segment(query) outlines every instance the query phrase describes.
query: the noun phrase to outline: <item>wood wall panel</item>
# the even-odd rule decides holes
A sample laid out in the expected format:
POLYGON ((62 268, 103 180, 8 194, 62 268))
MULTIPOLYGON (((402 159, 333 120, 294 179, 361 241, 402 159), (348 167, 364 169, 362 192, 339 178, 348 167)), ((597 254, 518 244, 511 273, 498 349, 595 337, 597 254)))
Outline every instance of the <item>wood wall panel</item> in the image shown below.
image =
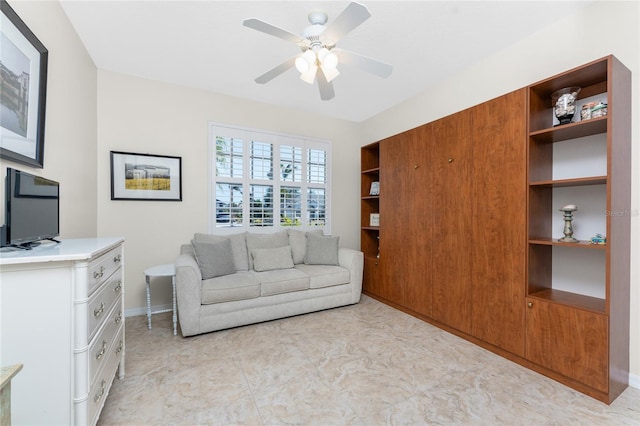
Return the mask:
POLYGON ((473 243, 472 260, 473 324, 472 335, 520 356, 524 356, 524 309, 526 249, 526 166, 526 90, 522 89, 472 108, 474 136, 473 151, 473 231, 471 237, 473 243))
POLYGON ((430 272, 433 291, 433 302, 432 317, 438 321, 464 332, 471 332, 471 288, 473 278, 471 272, 471 255, 473 247, 472 234, 472 200, 473 196, 472 173, 472 150, 473 130, 470 110, 466 110, 428 124, 426 133, 432 157, 430 162, 431 180, 431 192, 430 214, 432 218, 431 239, 432 266, 430 272))

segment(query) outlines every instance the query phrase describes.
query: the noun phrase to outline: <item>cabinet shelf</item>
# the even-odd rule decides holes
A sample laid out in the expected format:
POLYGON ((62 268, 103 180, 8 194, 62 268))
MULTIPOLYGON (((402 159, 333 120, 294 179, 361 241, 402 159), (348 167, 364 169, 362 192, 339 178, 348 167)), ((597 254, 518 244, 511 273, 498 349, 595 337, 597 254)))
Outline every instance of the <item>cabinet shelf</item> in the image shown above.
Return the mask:
POLYGON ((365 226, 360 229, 367 231, 379 231, 379 227, 378 227, 365 226))
POLYGON ((531 132, 529 137, 538 143, 553 143, 598 134, 605 133, 607 130, 607 116, 597 118, 544 129, 531 132))
POLYGON ((379 173, 380 169, 379 167, 375 167, 375 168, 368 169, 366 170, 362 170, 361 174, 375 174, 379 173))
POLYGON ((530 298, 534 298, 560 304, 574 307, 598 313, 604 314, 606 305, 604 299, 559 290, 551 289, 545 289, 527 296, 530 298))
POLYGON ((364 200, 379 200, 380 197, 377 195, 369 195, 361 197, 363 201, 364 200))
POLYGON ((573 178, 569 179, 553 180, 546 180, 530 182, 529 185, 531 187, 567 187, 578 186, 599 185, 603 185, 607 183, 607 176, 592 176, 594 177, 573 178))
POLYGON ((556 239, 546 238, 536 238, 529 240, 529 244, 538 245, 561 246, 577 248, 584 249, 590 249, 603 250, 608 246, 605 244, 593 244, 589 241, 580 241, 576 243, 562 242, 556 239))

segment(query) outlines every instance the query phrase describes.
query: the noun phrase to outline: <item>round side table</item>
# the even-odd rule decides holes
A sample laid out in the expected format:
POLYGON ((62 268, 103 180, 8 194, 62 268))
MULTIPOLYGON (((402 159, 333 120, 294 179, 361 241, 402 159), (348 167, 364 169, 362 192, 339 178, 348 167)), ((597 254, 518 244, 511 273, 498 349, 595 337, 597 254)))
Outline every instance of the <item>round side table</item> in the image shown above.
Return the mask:
POLYGON ((175 268, 175 264, 165 264, 151 267, 145 270, 144 272, 146 284, 147 308, 148 329, 152 329, 151 322, 151 318, 152 314, 155 314, 173 311, 173 334, 177 335, 177 312, 176 299, 175 268), (173 305, 173 309, 163 309, 152 311, 151 306, 150 285, 151 279, 155 277, 172 277, 173 305))

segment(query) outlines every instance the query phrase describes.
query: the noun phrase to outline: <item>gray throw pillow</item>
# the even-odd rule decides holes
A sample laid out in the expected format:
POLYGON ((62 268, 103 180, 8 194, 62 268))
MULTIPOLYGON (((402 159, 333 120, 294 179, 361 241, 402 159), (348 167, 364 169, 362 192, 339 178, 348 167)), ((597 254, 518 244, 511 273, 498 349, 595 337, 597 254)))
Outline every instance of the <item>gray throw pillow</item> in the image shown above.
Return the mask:
POLYGON ((304 259, 306 254, 307 238, 307 234, 312 233, 322 236, 324 232, 320 229, 314 230, 306 232, 304 231, 292 229, 290 228, 288 231, 289 240, 289 244, 291 248, 294 264, 300 264, 304 263, 304 259))
POLYGON ((231 248, 236 271, 246 271, 249 269, 248 254, 245 236, 246 232, 240 232, 242 233, 230 234, 225 236, 208 234, 198 233, 194 235, 194 240, 205 242, 215 242, 227 239, 231 240, 231 248))
POLYGON ((194 239, 191 242, 194 249, 196 260, 201 271, 203 279, 207 279, 232 274, 236 272, 234 261, 231 249, 231 241, 227 239, 214 242, 209 242, 199 241, 194 239))
POLYGON ((339 265, 338 249, 339 237, 330 237, 320 236, 309 233, 307 235, 307 249, 304 263, 307 264, 335 265, 339 265))
POLYGON ((252 251, 254 270, 260 272, 282 269, 290 269, 294 267, 290 246, 283 246, 285 247, 262 249, 255 249, 252 251))
MULTIPOLYGON (((252 253, 254 249, 275 248, 283 247, 289 245, 288 235, 286 230, 279 231, 279 232, 262 234, 258 233, 248 232, 246 235, 247 253, 252 253)), ((249 254, 249 269, 254 269, 253 262, 253 257, 249 254)))

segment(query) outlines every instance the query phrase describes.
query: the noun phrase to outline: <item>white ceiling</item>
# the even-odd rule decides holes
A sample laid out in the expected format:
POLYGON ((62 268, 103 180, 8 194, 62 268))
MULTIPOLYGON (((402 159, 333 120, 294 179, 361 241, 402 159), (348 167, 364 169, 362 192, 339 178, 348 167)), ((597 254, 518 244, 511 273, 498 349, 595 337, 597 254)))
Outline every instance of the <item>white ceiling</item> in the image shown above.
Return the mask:
MULTIPOLYGON (((242 26, 244 19, 255 17, 299 35, 308 24, 307 15, 311 10, 320 9, 329 14, 329 23, 348 5, 349 1, 63 1, 62 6, 98 68, 102 69, 206 90, 261 102, 304 110, 353 121, 360 122, 432 86, 479 60, 529 35, 586 5, 590 1, 363 1, 373 16, 338 42, 337 46, 392 64, 394 68, 390 78, 382 79, 346 65, 338 66, 342 74, 333 81, 336 95, 332 100, 321 102, 317 88, 302 81, 294 68, 264 85, 255 84, 255 78, 300 52, 297 45, 242 26)), ((567 47, 565 43, 549 47, 550 52, 567 47)))

